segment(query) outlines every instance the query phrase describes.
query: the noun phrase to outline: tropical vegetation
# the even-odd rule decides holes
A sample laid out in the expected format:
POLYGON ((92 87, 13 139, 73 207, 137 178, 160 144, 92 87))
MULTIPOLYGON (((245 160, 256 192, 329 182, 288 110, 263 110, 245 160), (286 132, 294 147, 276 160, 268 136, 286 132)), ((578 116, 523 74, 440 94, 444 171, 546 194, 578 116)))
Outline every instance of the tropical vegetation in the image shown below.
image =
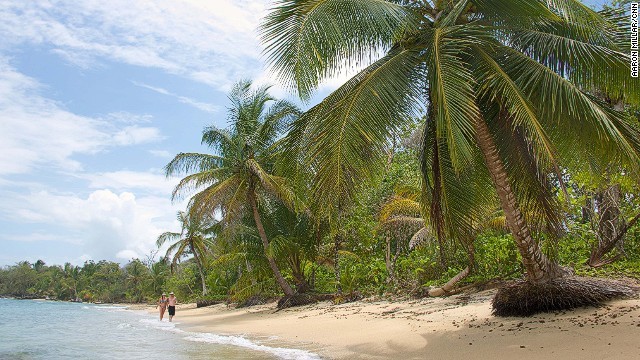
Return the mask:
POLYGON ((270 89, 242 79, 230 91, 226 128, 206 126, 201 138, 209 153, 179 153, 165 168, 167 177, 181 177, 171 199, 189 201, 186 210, 178 214, 182 231, 164 233, 156 240, 159 248, 170 245, 161 261, 135 259, 122 268, 109 262, 60 267, 25 262, 0 270, 0 294, 142 301, 170 287, 184 298, 234 301, 248 305, 283 296, 279 306, 291 306, 331 296, 336 303, 373 295, 442 296, 471 285, 503 284, 492 304, 497 315, 519 315, 591 304, 635 291, 626 283, 604 279, 608 277, 638 277, 640 268, 640 187, 640 81, 629 76, 628 46, 621 21, 626 14, 622 2, 615 2, 598 13, 576 0, 465 0, 443 1, 369 0, 276 0, 260 27, 267 60, 280 82, 308 104, 323 81, 360 68, 346 83, 305 111, 269 94, 270 89), (88 279, 105 277, 109 268, 109 291, 98 291, 88 279))

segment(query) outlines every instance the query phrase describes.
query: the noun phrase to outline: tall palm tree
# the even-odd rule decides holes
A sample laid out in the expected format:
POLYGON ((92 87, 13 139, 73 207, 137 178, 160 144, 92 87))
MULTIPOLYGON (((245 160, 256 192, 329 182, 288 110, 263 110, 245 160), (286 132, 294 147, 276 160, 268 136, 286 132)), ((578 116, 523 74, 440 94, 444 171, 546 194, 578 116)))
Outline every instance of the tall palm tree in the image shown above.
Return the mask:
POLYGON ((268 197, 275 198, 291 208, 296 208, 298 202, 286 179, 272 173, 274 161, 278 153, 276 141, 282 130, 286 128, 292 120, 299 115, 299 110, 289 102, 272 98, 268 93, 268 87, 253 89, 251 81, 240 81, 233 88, 229 97, 231 104, 228 113, 230 126, 227 130, 211 126, 204 130, 202 142, 212 149, 215 154, 179 153, 166 167, 166 176, 184 173, 189 174, 174 188, 173 199, 180 197, 187 193, 198 191, 190 198, 189 207, 193 213, 206 214, 218 209, 222 215, 222 223, 230 228, 241 223, 244 214, 251 214, 263 245, 265 255, 274 274, 276 281, 287 297, 293 295, 294 291, 284 278, 274 258, 269 251, 270 242, 265 231, 260 212, 260 204, 265 204, 268 197))
POLYGON ((496 195, 521 255, 528 284, 543 284, 565 275, 566 271, 543 253, 522 213, 521 207, 540 214, 552 229, 559 229, 560 217, 549 191, 547 175, 576 162, 589 162, 596 173, 610 161, 625 162, 638 170, 639 133, 624 114, 610 109, 587 92, 595 88, 634 104, 640 98, 640 83, 629 76, 629 56, 620 51, 616 27, 577 0, 279 0, 265 19, 262 32, 268 59, 282 81, 307 100, 321 81, 363 64, 371 63, 299 119, 291 130, 299 135, 290 148, 303 151, 315 171, 313 199, 330 204, 347 201, 354 195, 355 184, 383 170, 386 142, 407 117, 427 111, 422 147, 421 161, 430 221, 437 236, 463 238, 472 233, 480 199, 496 195))
POLYGON ((171 269, 173 270, 180 259, 189 254, 193 255, 194 261, 198 269, 201 280, 202 290, 202 295, 207 295, 206 279, 204 269, 204 264, 208 255, 211 244, 211 226, 209 222, 202 217, 195 216, 189 212, 179 211, 177 214, 177 219, 181 225, 181 230, 179 233, 175 232, 165 232, 158 237, 156 244, 158 248, 162 247, 167 242, 171 243, 166 252, 165 259, 171 259, 171 269))

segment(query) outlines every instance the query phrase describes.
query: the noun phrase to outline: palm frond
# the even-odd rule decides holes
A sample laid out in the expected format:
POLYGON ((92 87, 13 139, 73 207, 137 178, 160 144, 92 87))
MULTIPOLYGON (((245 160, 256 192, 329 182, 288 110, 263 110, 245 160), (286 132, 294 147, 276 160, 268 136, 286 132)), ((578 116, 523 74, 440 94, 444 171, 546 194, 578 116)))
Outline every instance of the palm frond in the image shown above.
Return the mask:
POLYGON ((165 175, 168 177, 183 173, 188 173, 194 171, 201 171, 205 169, 214 169, 222 166, 224 158, 215 155, 196 153, 179 153, 165 167, 165 175))
MULTIPOLYGON (((229 212, 228 205, 229 201, 235 196, 242 184, 242 179, 238 176, 234 175, 222 181, 207 187, 194 195, 190 198, 188 207, 193 216, 200 217, 216 209, 225 208, 225 212, 229 212)), ((246 197, 246 191, 243 195, 246 197)))
POLYGON ((301 112, 295 105, 285 100, 280 100, 273 104, 263 116, 263 120, 256 135, 256 144, 263 148, 270 146, 290 125, 293 120, 300 116, 301 112))
POLYGON ((477 46, 475 48, 477 56, 475 57, 476 63, 474 69, 476 76, 481 84, 478 93, 479 97, 486 97, 490 99, 489 101, 498 101, 512 119, 513 131, 517 127, 523 128, 526 132, 528 138, 538 150, 539 155, 538 160, 547 166, 557 163, 555 150, 542 126, 536 110, 531 103, 523 93, 521 89, 514 81, 487 52, 477 46))
POLYGON ((545 66, 514 50, 506 49, 498 61, 504 70, 512 78, 531 102, 539 111, 539 117, 552 140, 562 152, 563 158, 567 159, 578 158, 586 154, 598 154, 598 158, 610 160, 616 159, 620 160, 624 159, 634 167, 638 166, 640 158, 637 143, 639 136, 634 128, 624 125, 628 123, 626 114, 609 109, 603 102, 584 92, 577 86, 545 66), (583 151, 574 151, 580 147, 583 151), (573 134, 569 138, 566 134, 573 134))
POLYGON ((175 240, 180 238, 181 234, 180 233, 170 232, 164 232, 157 238, 156 242, 156 246, 159 247, 163 246, 166 242, 170 242, 175 241, 175 240))
POLYGON ((229 131, 225 129, 221 129, 215 126, 209 126, 204 128, 201 143, 206 145, 213 150, 217 152, 222 152, 222 149, 233 146, 234 141, 232 135, 229 131))
POLYGON ((386 202, 383 205, 380 211, 379 221, 383 223, 391 219, 396 216, 401 215, 421 216, 422 208, 419 202, 415 200, 398 196, 394 196, 386 202))
POLYGON ((282 83, 291 88, 295 88, 302 99, 307 99, 322 80, 340 73, 345 70, 371 60, 383 49, 390 46, 397 35, 408 22, 408 18, 413 14, 404 7, 390 1, 378 0, 279 0, 267 15, 260 29, 268 62, 277 74, 282 83))
POLYGON ((605 93, 614 98, 624 98, 628 102, 637 104, 640 99, 640 82, 629 76, 629 67, 630 59, 628 54, 617 50, 614 40, 600 33, 596 39, 582 38, 572 33, 573 29, 569 28, 563 24, 545 25, 538 29, 517 31, 511 39, 514 45, 529 56, 553 70, 557 73, 570 78, 572 82, 589 91, 597 90, 605 93))
POLYGON ((427 40, 429 48, 427 63, 429 78, 430 104, 436 126, 436 135, 438 139, 446 139, 452 165, 457 172, 470 161, 472 156, 472 144, 474 140, 474 133, 472 119, 479 117, 479 111, 475 102, 474 90, 475 80, 468 65, 461 58, 469 55, 464 39, 465 35, 472 36, 471 32, 466 34, 463 27, 435 28, 427 40))
POLYGON ((431 230, 427 227, 423 227, 416 231, 409 241, 409 249, 412 250, 416 248, 429 242, 432 242, 436 240, 436 238, 431 230))
POLYGON ((266 191, 268 193, 276 197, 284 204, 292 210, 298 210, 302 204, 292 189, 288 184, 285 178, 272 175, 267 173, 260 165, 257 161, 251 159, 246 162, 250 172, 257 178, 262 186, 266 191))
POLYGON ((304 151, 306 165, 313 169, 312 201, 319 214, 326 214, 347 203, 353 196, 357 184, 372 178, 381 173, 384 168, 379 161, 386 156, 386 143, 388 138, 416 109, 421 92, 420 68, 416 68, 421 61, 418 53, 411 50, 396 49, 380 60, 361 72, 320 103, 303 115, 300 121, 304 123, 304 135, 298 148, 304 151))

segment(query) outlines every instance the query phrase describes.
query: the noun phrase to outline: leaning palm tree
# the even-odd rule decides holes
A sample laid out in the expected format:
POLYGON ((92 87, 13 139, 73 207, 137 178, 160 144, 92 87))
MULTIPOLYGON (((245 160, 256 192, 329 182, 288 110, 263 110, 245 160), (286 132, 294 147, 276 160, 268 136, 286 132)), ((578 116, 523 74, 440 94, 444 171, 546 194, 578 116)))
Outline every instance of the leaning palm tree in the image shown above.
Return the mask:
POLYGON ((189 254, 193 255, 194 261, 198 269, 201 280, 202 288, 202 294, 207 295, 206 279, 204 269, 204 264, 209 253, 212 241, 210 236, 211 231, 211 227, 209 223, 201 218, 180 210, 177 214, 177 219, 180 223, 181 227, 181 232, 166 232, 160 235, 156 242, 158 249, 167 243, 171 243, 166 252, 165 259, 171 259, 171 268, 172 272, 180 259, 189 254))
POLYGON ((298 109, 289 102, 282 100, 277 101, 268 94, 268 87, 259 87, 253 91, 251 81, 239 81, 228 96, 232 104, 228 112, 230 126, 227 130, 211 126, 204 130, 202 142, 212 149, 215 154, 179 153, 166 167, 166 175, 170 176, 184 173, 188 175, 180 181, 173 191, 173 199, 179 198, 188 193, 197 192, 189 199, 189 207, 192 212, 199 214, 211 214, 218 209, 222 217, 222 224, 229 230, 242 223, 244 215, 251 214, 263 245, 265 255, 273 272, 276 281, 287 297, 293 295, 294 291, 284 278, 274 258, 269 251, 270 242, 265 231, 260 212, 260 204, 266 204, 269 197, 277 199, 292 209, 297 207, 297 200, 286 179, 272 174, 275 158, 278 153, 276 141, 279 135, 299 113, 298 109))
MULTIPOLYGON (((623 113, 609 109, 588 91, 598 88, 631 104, 640 101, 640 83, 629 75, 629 57, 618 47, 618 29, 578 0, 432 0, 278 0, 264 21, 261 32, 270 64, 283 82, 307 100, 323 80, 358 66, 370 64, 299 119, 291 130, 298 135, 289 148, 301 152, 315 171, 313 199, 330 205, 347 202, 353 197, 356 183, 381 173, 386 142, 407 117, 427 111, 421 157, 425 196, 430 207, 430 220, 438 237, 468 238, 478 217, 478 203, 488 196, 497 196, 521 256, 527 276, 523 285, 556 293, 568 287, 557 283, 568 271, 544 254, 522 213, 523 206, 545 218, 549 229, 559 230, 561 219, 551 195, 548 175, 579 162, 588 162, 596 174, 610 161, 625 163, 638 171, 640 136, 623 113)), ((570 294, 563 294, 580 301, 529 302, 532 307, 522 312, 542 310, 593 302, 570 294)))

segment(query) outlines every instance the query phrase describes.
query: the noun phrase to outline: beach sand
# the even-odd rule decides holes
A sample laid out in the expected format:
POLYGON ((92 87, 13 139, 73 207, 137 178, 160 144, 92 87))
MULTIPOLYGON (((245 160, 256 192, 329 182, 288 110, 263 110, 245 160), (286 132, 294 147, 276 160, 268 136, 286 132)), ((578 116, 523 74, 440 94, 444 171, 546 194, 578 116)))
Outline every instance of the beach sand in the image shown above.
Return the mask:
POLYGON ((203 308, 195 308, 192 303, 179 306, 175 320, 184 330, 229 335, 242 335, 258 342, 310 350, 327 359, 586 359, 640 359, 640 298, 614 301, 600 308, 583 308, 571 311, 543 314, 527 318, 499 318, 492 316, 490 301, 496 290, 490 290, 471 294, 461 294, 445 298, 430 298, 392 302, 367 300, 337 305, 328 302, 277 311, 275 303, 248 308, 238 309, 221 304, 203 308))

